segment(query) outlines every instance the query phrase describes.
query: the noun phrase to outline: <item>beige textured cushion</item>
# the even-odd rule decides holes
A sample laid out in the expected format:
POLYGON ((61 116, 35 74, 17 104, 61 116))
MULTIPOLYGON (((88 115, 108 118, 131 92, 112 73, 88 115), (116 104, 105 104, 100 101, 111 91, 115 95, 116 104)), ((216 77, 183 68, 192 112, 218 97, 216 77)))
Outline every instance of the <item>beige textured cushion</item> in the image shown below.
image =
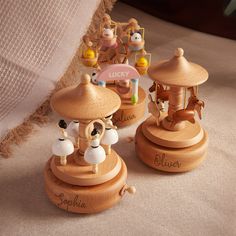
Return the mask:
POLYGON ((79 45, 81 37, 86 31, 90 23, 92 17, 101 0, 91 0, 87 1, 79 0, 63 0, 59 1, 37 0, 28 1, 24 0, 11 1, 5 0, 1 0, 0 3, 0 100, 0 141, 9 130, 22 123, 24 119, 30 115, 46 98, 55 87, 55 82, 62 76, 72 59, 79 45))

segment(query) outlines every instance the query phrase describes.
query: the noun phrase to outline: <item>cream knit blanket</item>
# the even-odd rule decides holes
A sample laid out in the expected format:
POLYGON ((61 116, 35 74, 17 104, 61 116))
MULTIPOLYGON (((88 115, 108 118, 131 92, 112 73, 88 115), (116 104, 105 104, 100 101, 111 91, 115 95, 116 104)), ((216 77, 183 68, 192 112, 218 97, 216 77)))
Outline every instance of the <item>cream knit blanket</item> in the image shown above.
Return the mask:
POLYGON ((56 82, 61 78, 70 64, 79 46, 81 38, 86 32, 95 12, 100 7, 104 11, 112 1, 102 0, 36 0, 0 0, 0 139, 2 142, 0 149, 0 153, 5 155, 8 151, 7 148, 9 140, 14 142, 18 135, 18 142, 20 138, 21 134, 27 133, 27 124, 23 130, 19 129, 10 134, 9 131, 19 125, 37 109, 46 99, 55 87, 56 82))

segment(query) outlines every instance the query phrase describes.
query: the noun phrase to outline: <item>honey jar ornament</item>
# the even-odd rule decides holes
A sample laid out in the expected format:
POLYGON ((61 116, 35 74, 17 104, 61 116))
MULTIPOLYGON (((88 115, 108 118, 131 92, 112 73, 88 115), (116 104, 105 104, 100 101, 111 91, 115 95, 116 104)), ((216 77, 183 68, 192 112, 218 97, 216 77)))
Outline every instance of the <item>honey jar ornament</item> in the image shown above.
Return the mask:
POLYGON ((202 118, 202 111, 205 103, 199 99, 198 86, 205 82, 208 78, 208 72, 201 66, 186 60, 184 56, 184 52, 182 48, 177 48, 174 55, 170 60, 164 60, 150 66, 148 70, 148 75, 154 82, 153 86, 148 90, 154 93, 155 99, 149 96, 148 110, 152 115, 139 126, 136 132, 135 139, 135 144, 137 156, 147 165, 156 169, 169 172, 183 172, 191 170, 200 165, 207 153, 208 139, 208 134, 201 126, 196 117, 202 118), (164 111, 164 102, 168 103, 168 110, 164 111))
POLYGON ((81 83, 77 86, 71 86, 63 89, 55 93, 51 99, 51 108, 62 117, 73 121, 74 120, 79 122, 78 139, 79 147, 73 147, 75 151, 66 157, 66 163, 61 164, 60 160, 57 155, 62 153, 56 153, 50 158, 45 167, 44 174, 46 193, 53 204, 67 211, 78 213, 94 213, 102 211, 111 207, 121 200, 125 192, 135 193, 135 187, 126 185, 127 175, 127 169, 125 164, 121 157, 111 148, 110 153, 106 153, 102 146, 100 145, 100 141, 104 135, 106 126, 103 120, 107 117, 111 116, 119 107, 121 103, 119 96, 109 89, 98 86, 91 83, 89 75, 83 74, 81 78, 81 83))
POLYGON ((147 52, 143 50, 142 52, 138 53, 135 54, 135 67, 137 71, 138 71, 140 75, 145 75, 147 72, 148 68, 151 63, 151 54, 149 53, 145 53, 147 52))
POLYGON ((97 47, 95 46, 94 45, 92 41, 90 41, 89 37, 85 36, 83 38, 83 42, 81 48, 80 46, 80 51, 79 56, 81 61, 84 66, 89 67, 96 67, 97 65, 98 56, 97 47))

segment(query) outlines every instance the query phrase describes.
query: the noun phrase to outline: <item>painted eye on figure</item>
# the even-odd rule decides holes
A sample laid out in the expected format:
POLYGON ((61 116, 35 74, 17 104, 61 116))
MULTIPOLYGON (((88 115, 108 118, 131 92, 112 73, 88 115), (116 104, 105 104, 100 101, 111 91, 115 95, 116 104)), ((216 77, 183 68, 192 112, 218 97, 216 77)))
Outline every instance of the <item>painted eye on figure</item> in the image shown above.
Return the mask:
POLYGON ((132 34, 130 40, 133 42, 141 42, 142 41, 142 37, 140 33, 136 32, 137 33, 132 34))
POLYGON ((95 72, 93 72, 91 78, 92 83, 97 84, 97 79, 96 81, 97 75, 97 73, 95 72))

